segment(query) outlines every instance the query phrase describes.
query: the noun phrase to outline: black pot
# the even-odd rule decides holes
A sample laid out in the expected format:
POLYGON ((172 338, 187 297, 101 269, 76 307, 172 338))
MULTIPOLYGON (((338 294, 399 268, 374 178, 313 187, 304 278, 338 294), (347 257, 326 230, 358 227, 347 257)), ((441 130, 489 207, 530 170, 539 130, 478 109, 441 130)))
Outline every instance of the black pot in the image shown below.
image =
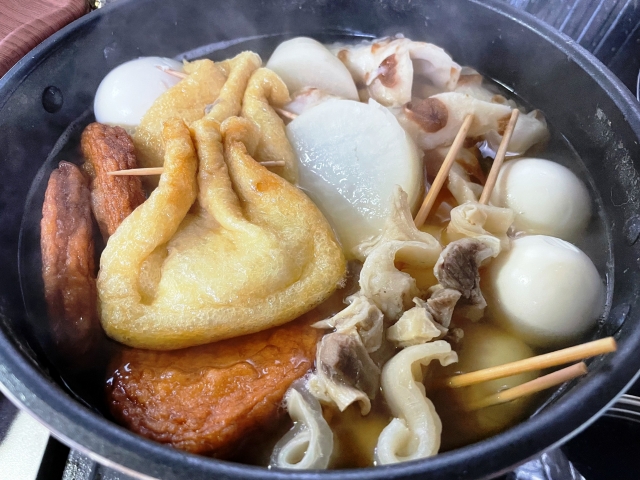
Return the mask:
MULTIPOLYGON (((515 11, 495 1, 461 0, 234 0, 164 0, 121 0, 112 6, 85 16, 42 43, 0 80, 0 380, 3 392, 42 421, 60 440, 102 462, 139 476, 191 480, 215 478, 339 478, 343 479, 440 478, 484 478, 496 475, 548 448, 564 442, 597 417, 638 376, 640 343, 640 242, 640 178, 636 169, 640 160, 640 110, 630 92, 592 56, 569 39, 526 14, 515 11), (33 314, 43 295, 27 278, 39 272, 24 267, 30 263, 18 259, 19 241, 21 252, 39 250, 31 237, 20 234, 28 194, 37 174, 49 174, 42 165, 65 152, 66 139, 74 134, 73 121, 88 122, 94 93, 102 77, 117 64, 142 55, 187 56, 209 55, 218 59, 251 47, 266 55, 285 35, 305 35, 335 38, 362 34, 380 36, 400 32, 411 38, 431 41, 445 48, 460 64, 473 66, 498 81, 544 112, 551 124, 564 134, 584 161, 599 196, 609 242, 606 265, 609 288, 608 316, 596 335, 614 335, 620 344, 617 353, 590 361, 590 375, 560 391, 536 415, 504 433, 478 443, 422 461, 365 470, 293 473, 249 467, 187 454, 138 437, 97 414, 89 398, 76 399, 56 374, 55 359, 46 354, 47 318, 33 314)), ((36 225, 39 219, 24 218, 25 226, 36 225)))

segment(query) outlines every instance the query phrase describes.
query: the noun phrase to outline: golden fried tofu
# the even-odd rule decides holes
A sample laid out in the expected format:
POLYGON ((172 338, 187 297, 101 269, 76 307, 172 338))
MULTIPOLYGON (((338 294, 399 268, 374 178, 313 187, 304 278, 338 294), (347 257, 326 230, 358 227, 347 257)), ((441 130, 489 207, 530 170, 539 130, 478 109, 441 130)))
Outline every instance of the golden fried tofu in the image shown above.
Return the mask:
POLYGON ((164 149, 162 139, 163 123, 171 119, 180 119, 189 124, 204 117, 206 112, 210 110, 211 117, 219 122, 231 116, 239 114, 243 95, 251 73, 261 65, 261 58, 253 52, 243 52, 232 59, 217 63, 207 59, 186 63, 184 67, 187 77, 161 95, 146 112, 134 134, 133 139, 139 164, 143 167, 159 167, 163 165, 164 149))
POLYGON ((284 162, 283 166, 268 167, 272 170, 293 184, 297 183, 297 158, 287 138, 284 123, 272 106, 281 107, 290 102, 289 92, 286 86, 277 74, 267 68, 261 68, 253 72, 246 88, 242 105, 242 116, 255 122, 259 128, 259 140, 256 150, 255 157, 258 162, 284 162))
POLYGON ((207 117, 192 125, 193 144, 189 130, 182 121, 170 121, 164 127, 165 163, 159 186, 121 225, 110 239, 103 253, 97 282, 103 328, 109 336, 129 346, 152 349, 174 349, 197 345, 259 331, 291 321, 321 303, 335 290, 345 274, 345 259, 330 226, 319 210, 300 190, 259 164, 252 157, 260 139, 254 122, 238 117, 231 117, 221 124, 207 117), (196 212, 188 212, 198 195, 196 212))

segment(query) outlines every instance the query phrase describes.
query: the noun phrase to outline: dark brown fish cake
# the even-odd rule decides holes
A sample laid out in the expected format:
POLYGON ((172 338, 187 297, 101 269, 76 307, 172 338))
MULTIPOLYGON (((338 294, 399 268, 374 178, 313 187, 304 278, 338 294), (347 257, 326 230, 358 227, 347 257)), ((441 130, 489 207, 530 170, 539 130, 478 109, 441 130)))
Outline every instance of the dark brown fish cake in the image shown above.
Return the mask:
POLYGON ((86 127, 82 135, 81 142, 82 151, 86 161, 84 169, 91 179, 91 206, 103 237, 105 240, 114 233, 123 220, 146 200, 140 178, 136 176, 110 176, 107 172, 137 168, 137 164, 132 138, 120 127, 113 127, 97 123, 92 123, 86 127))
POLYGON ((95 251, 93 236, 93 225, 90 206, 90 193, 87 180, 77 165, 62 161, 57 169, 50 176, 45 195, 41 225, 41 235, 42 271, 46 301, 54 339, 63 355, 80 357, 91 350, 100 328, 96 310, 95 251))

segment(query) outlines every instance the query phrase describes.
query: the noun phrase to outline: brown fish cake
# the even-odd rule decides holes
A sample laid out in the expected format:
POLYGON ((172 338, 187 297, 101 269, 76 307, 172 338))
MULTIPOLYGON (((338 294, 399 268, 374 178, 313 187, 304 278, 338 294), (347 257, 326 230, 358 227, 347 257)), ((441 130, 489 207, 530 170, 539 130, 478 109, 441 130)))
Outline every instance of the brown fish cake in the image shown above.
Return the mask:
POLYGON ((43 206, 43 217, 41 221, 41 234, 42 272, 46 299, 54 340, 64 355, 80 357, 91 350, 99 328, 96 306, 96 292, 93 229, 90 206, 90 196, 87 180, 76 165, 66 162, 61 162, 58 169, 54 170, 49 179, 43 206))
POLYGON ((142 436, 189 452, 228 457, 246 436, 261 430, 269 429, 285 411, 280 407, 284 394, 292 382, 306 373, 313 365, 317 340, 321 332, 309 326, 319 317, 313 311, 299 320, 258 333, 206 345, 171 351, 154 351, 125 348, 115 364, 113 376, 107 381, 107 394, 110 411, 119 423, 142 436))
POLYGON ((99 123, 92 123, 85 128, 81 141, 82 151, 86 161, 84 167, 91 179, 91 206, 101 232, 105 240, 112 235, 124 219, 145 200, 140 177, 136 176, 111 176, 106 173, 113 171, 137 168, 137 163, 132 140, 123 128, 104 125, 99 123))

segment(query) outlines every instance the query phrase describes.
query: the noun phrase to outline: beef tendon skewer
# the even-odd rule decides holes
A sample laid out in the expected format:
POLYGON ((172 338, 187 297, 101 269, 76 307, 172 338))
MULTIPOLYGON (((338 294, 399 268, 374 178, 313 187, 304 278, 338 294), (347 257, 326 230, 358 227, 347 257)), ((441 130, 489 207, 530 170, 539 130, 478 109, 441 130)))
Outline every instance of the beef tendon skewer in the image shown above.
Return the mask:
POLYGON ((66 162, 61 162, 58 169, 54 170, 50 177, 45 195, 41 225, 41 246, 45 297, 55 342, 63 354, 76 359, 90 352, 96 342, 96 333, 100 330, 96 307, 96 291, 93 228, 90 206, 90 193, 87 179, 76 165, 66 162))
POLYGON ((86 127, 82 135, 81 144, 83 154, 86 160, 84 169, 91 179, 91 206, 102 235, 105 240, 112 235, 123 220, 145 200, 141 179, 135 176, 114 176, 107 174, 113 170, 136 169, 137 165, 133 142, 125 130, 119 127, 113 127, 97 123, 92 123, 86 127))
POLYGON ((519 116, 520 112, 517 108, 512 111, 509 121, 505 130, 500 144, 479 200, 480 205, 481 204, 487 205, 494 187, 497 181, 498 174, 506 156, 507 150, 519 116))
POLYGON ((464 141, 474 119, 473 115, 469 114, 465 118, 449 150, 437 175, 429 189, 417 214, 414 221, 417 228, 420 228, 425 222, 435 202, 437 196, 447 180, 449 172, 464 141))

